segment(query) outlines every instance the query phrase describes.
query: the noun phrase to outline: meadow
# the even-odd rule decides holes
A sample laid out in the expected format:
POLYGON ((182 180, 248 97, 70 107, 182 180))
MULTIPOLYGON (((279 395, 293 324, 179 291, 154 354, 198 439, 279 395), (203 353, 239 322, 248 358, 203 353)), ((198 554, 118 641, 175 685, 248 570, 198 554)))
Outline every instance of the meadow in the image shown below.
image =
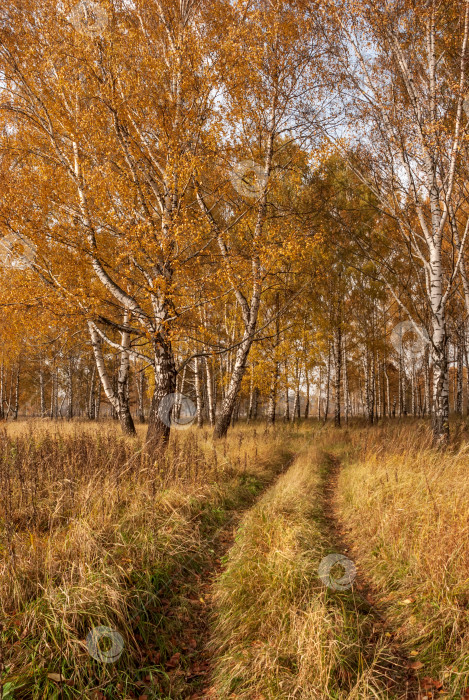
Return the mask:
POLYGON ((274 431, 263 424, 238 424, 225 440, 214 442, 207 430, 192 427, 174 432, 168 449, 153 462, 143 448, 142 437, 123 438, 112 424, 20 422, 6 425, 0 436, 0 544, 1 678, 3 698, 282 698, 335 699, 466 698, 469 694, 469 591, 468 488, 464 479, 469 462, 463 431, 444 455, 429 446, 429 425, 420 421, 385 421, 371 429, 358 420, 341 431, 317 421, 278 424, 274 431), (342 562, 327 564, 332 554, 346 557, 355 567, 348 581, 342 562))

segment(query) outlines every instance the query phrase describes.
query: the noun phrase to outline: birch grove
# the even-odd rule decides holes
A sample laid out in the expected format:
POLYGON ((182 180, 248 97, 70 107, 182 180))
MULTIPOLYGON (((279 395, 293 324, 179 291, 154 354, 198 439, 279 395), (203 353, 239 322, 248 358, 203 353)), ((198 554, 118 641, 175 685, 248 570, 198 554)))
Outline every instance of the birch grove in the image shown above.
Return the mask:
POLYGON ((118 420, 124 434, 134 436, 145 421, 147 446, 155 455, 169 443, 171 427, 186 420, 222 439, 235 421, 332 420, 338 428, 356 418, 373 424, 380 420, 431 415, 435 447, 448 444, 450 411, 460 418, 468 409, 469 372, 467 342, 469 205, 467 191, 469 1, 389 0, 254 2, 167 0, 103 5, 94 25, 84 24, 69 5, 11 0, 0 10, 0 174, 3 194, 0 204, 0 286, 2 353, 0 368, 0 418, 118 420))

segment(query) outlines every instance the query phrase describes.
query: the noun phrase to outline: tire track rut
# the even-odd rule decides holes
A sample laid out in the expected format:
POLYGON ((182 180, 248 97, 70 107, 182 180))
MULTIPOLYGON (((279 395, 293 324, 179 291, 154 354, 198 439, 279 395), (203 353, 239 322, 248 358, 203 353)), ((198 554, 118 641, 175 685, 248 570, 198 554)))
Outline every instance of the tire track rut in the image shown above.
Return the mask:
MULTIPOLYGON (((376 649, 383 648, 378 662, 373 663, 380 677, 380 683, 390 700, 418 700, 423 697, 419 692, 419 685, 411 661, 403 648, 398 642, 396 633, 386 614, 385 606, 377 602, 379 592, 357 567, 357 572, 348 595, 340 595, 349 607, 349 611, 366 620, 367 624, 363 628, 367 633, 360 641, 363 657, 370 665, 376 657, 376 649)), ((353 561, 353 544, 342 524, 338 511, 336 499, 341 461, 332 453, 324 452, 324 463, 322 483, 321 503, 325 532, 333 548, 353 561)))

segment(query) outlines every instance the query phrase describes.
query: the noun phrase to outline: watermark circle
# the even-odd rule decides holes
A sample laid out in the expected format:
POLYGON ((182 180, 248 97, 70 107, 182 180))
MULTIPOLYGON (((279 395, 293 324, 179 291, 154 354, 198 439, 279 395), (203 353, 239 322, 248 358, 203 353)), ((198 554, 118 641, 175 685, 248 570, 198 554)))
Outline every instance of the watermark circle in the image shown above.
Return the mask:
POLYGON ((334 590, 342 591, 350 589, 356 576, 357 572, 354 562, 342 554, 334 553, 323 558, 319 565, 318 570, 319 577, 325 586, 334 590), (340 565, 344 570, 344 574, 339 578, 334 578, 331 574, 331 570, 336 565, 340 565))
POLYGON ((402 353, 415 358, 421 356, 430 341, 427 331, 422 326, 417 326, 409 320, 398 324, 392 329, 390 341, 398 354, 402 353), (403 342, 404 335, 412 331, 415 336, 411 342, 403 342))
POLYGON ((252 160, 243 160, 234 166, 231 176, 231 182, 235 190, 242 196, 246 198, 258 198, 263 192, 267 181, 267 177, 262 166, 252 160), (247 181, 246 176, 252 173, 254 177, 252 181, 247 181))
POLYGON ((106 10, 98 3, 91 0, 80 0, 72 9, 68 17, 75 30, 82 34, 95 38, 101 35, 105 31, 108 24, 108 16, 106 10))
POLYGON ((9 269, 24 270, 32 266, 36 253, 36 246, 25 236, 15 233, 11 233, 0 239, 0 265, 9 269))
POLYGON ((166 395, 162 398, 158 407, 158 417, 167 427, 180 429, 188 427, 193 423, 196 417, 196 407, 194 403, 190 398, 183 394, 177 392, 166 395))
POLYGON ((89 654, 97 661, 105 663, 113 663, 119 659, 122 653, 124 646, 124 640, 117 630, 104 626, 99 626, 91 629, 86 638, 86 643, 89 654), (111 647, 107 650, 102 650, 99 645, 100 640, 104 638, 111 640, 111 647))

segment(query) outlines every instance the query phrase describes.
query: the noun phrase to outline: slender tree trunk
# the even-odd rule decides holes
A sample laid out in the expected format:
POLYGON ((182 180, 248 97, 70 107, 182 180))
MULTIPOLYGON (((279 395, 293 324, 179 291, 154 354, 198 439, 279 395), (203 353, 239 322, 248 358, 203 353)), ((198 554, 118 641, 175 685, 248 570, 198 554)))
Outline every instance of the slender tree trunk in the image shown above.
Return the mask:
POLYGON ((136 373, 137 400, 137 417, 140 423, 143 424, 145 423, 144 396, 145 396, 145 373, 142 366, 136 373))
POLYGON ((383 415, 383 384, 381 374, 381 362, 379 358, 379 351, 376 357, 377 376, 376 379, 377 390, 376 394, 378 399, 376 409, 376 417, 378 421, 383 415))
POLYGON ((279 372, 279 363, 275 362, 270 386, 268 403, 267 418, 268 423, 274 425, 276 418, 277 387, 278 382, 279 372))
POLYGON ((290 418, 290 403, 289 390, 288 383, 285 389, 285 403, 283 421, 285 422, 289 422, 290 418))
POLYGON ((253 403, 252 412, 252 416, 253 420, 257 420, 258 416, 259 396, 259 388, 256 386, 254 389, 253 403))
POLYGON ((368 348, 365 349, 364 366, 365 394, 366 410, 367 419, 371 426, 374 422, 374 383, 373 360, 372 358, 370 362, 370 352, 368 348))
MULTIPOLYGON (((129 352, 130 344, 130 334, 124 330, 121 334, 121 343, 120 362, 117 377, 117 397, 118 403, 117 408, 120 424, 122 429, 125 434, 132 435, 136 434, 134 423, 131 413, 129 403, 129 384, 130 362, 129 352)), ((125 309, 123 317, 123 326, 126 327, 130 320, 130 313, 125 309)))
MULTIPOLYGON (((453 373, 450 372, 450 358, 448 359, 449 365, 448 369, 449 375, 449 379, 452 385, 453 411, 455 414, 457 410, 457 366, 455 367, 456 362, 457 364, 457 338, 456 343, 452 345, 453 355, 452 361, 453 367, 453 373)), ((448 340, 448 353, 449 355, 451 346, 448 340)))
POLYGON ((348 424, 350 415, 350 400, 348 380, 348 374, 346 345, 344 341, 343 346, 343 383, 344 405, 344 413, 345 423, 348 424))
POLYGON ((13 420, 17 421, 19 410, 19 399, 20 377, 20 361, 18 361, 15 378, 15 392, 14 405, 12 415, 13 420))
POLYGON ((67 369, 67 419, 72 421, 73 415, 73 367, 72 358, 70 357, 68 358, 67 369))
POLYGON ((58 372, 58 368, 54 372, 54 380, 53 403, 53 415, 54 419, 58 420, 59 416, 59 389, 58 372))
POLYGON ((305 372, 306 394, 306 399, 304 413, 304 418, 307 419, 309 418, 310 402, 310 388, 309 373, 307 368, 305 364, 305 372))
POLYGON ((176 400, 172 410, 172 416, 175 416, 176 420, 180 418, 182 407, 182 398, 184 395, 186 379, 187 365, 185 363, 180 381, 179 390, 178 387, 178 378, 176 378, 176 400))
POLYGON ((335 427, 341 427, 341 395, 342 361, 342 335, 340 323, 335 330, 334 347, 335 373, 335 406, 334 421, 335 427))
POLYGON ((52 387, 50 401, 51 399, 50 412, 50 416, 52 420, 57 420, 59 416, 59 386, 58 371, 56 367, 55 367, 52 373, 52 387))
POLYGON ((422 389, 420 380, 418 378, 417 387, 418 406, 419 408, 419 416, 422 417, 423 415, 423 404, 422 389))
POLYGON ((50 408, 50 418, 51 420, 55 418, 54 412, 55 400, 55 370, 52 370, 51 375, 51 387, 50 408))
POLYGON ((252 369, 251 367, 250 383, 249 398, 248 410, 247 415, 247 422, 249 423, 252 419, 252 411, 254 395, 254 383, 252 369))
POLYGON ((44 375, 44 371, 42 358, 40 358, 39 372, 40 398, 40 418, 44 418, 46 413, 45 402, 45 396, 44 375))
POLYGON ((194 378, 196 398, 196 408, 197 424, 199 428, 203 428, 203 404, 202 385, 201 380, 200 361, 200 357, 194 357, 194 378))
MULTIPOLYGON (((272 426, 275 422, 276 418, 276 409, 278 384, 280 373, 280 364, 275 354, 274 365, 272 375, 269 393, 267 416, 267 420, 272 426)), ((275 314, 276 332, 274 349, 274 353, 277 353, 280 342, 280 320, 279 316, 280 304, 280 297, 277 291, 275 299, 275 314)))
POLYGON ((464 336, 464 351, 466 370, 466 416, 469 416, 469 357, 467 349, 466 338, 464 336))
POLYGON ((291 421, 294 422, 295 418, 301 418, 300 403, 300 379, 299 360, 300 359, 296 358, 295 369, 295 379, 294 398, 292 410, 291 415, 291 421))
POLYGON ((439 315, 434 324, 433 341, 433 418, 432 422, 433 434, 433 441, 435 446, 442 447, 446 446, 449 441, 449 378, 447 356, 447 336, 443 317, 439 315))
POLYGON ((4 395, 4 364, 3 358, 0 367, 0 420, 4 420, 5 418, 4 404, 5 400, 4 395))
POLYGON ((251 375, 251 381, 249 402, 248 411, 248 422, 257 418, 257 410, 259 390, 257 386, 254 383, 253 377, 251 375))
POLYGON ((205 357, 205 365, 206 381, 207 391, 208 413, 209 423, 212 428, 215 424, 215 420, 216 416, 214 395, 213 386, 213 378, 212 367, 210 358, 205 357))
POLYGON ((236 427, 235 426, 239 419, 240 407, 240 400, 238 396, 232 415, 231 424, 232 427, 236 427))
POLYGON ((461 324, 458 329, 457 340, 457 385, 456 408, 456 412, 461 418, 463 415, 463 388, 464 380, 463 382, 464 368, 464 324, 461 324))
POLYGON ((90 378, 89 392, 88 399, 88 416, 89 420, 93 420, 95 417, 95 387, 96 369, 96 365, 93 365, 90 378))
POLYGON ((389 418, 391 415, 391 409, 390 388, 389 377, 386 360, 385 362, 384 369, 385 380, 386 398, 386 404, 387 414, 389 418))
POLYGON ((298 387, 295 391, 293 406, 291 416, 291 421, 294 422, 295 418, 299 418, 301 417, 300 408, 300 396, 298 387))
POLYGON ((319 369, 318 393, 317 414, 318 421, 322 420, 321 419, 321 415, 322 393, 322 366, 320 366, 319 369))
POLYGON ((432 393, 431 384, 430 361, 430 349, 428 345, 425 349, 424 366, 425 395, 425 409, 429 416, 433 415, 432 414, 432 393))
POLYGON ((330 402, 330 395, 331 373, 331 347, 329 342, 328 349, 327 369, 326 386, 325 408, 324 411, 324 423, 326 423, 328 418, 330 402))
POLYGON ((285 380, 285 402, 283 420, 285 422, 289 422, 290 418, 290 406, 289 387, 288 366, 288 362, 286 361, 284 362, 285 380))
POLYGON ((221 398, 222 402, 224 401, 225 397, 225 373, 224 369, 223 358, 221 354, 219 356, 219 383, 221 394, 221 398))
POLYGON ((96 392, 95 411, 94 418, 97 422, 98 421, 100 416, 101 398, 101 384, 102 383, 98 382, 96 392))

